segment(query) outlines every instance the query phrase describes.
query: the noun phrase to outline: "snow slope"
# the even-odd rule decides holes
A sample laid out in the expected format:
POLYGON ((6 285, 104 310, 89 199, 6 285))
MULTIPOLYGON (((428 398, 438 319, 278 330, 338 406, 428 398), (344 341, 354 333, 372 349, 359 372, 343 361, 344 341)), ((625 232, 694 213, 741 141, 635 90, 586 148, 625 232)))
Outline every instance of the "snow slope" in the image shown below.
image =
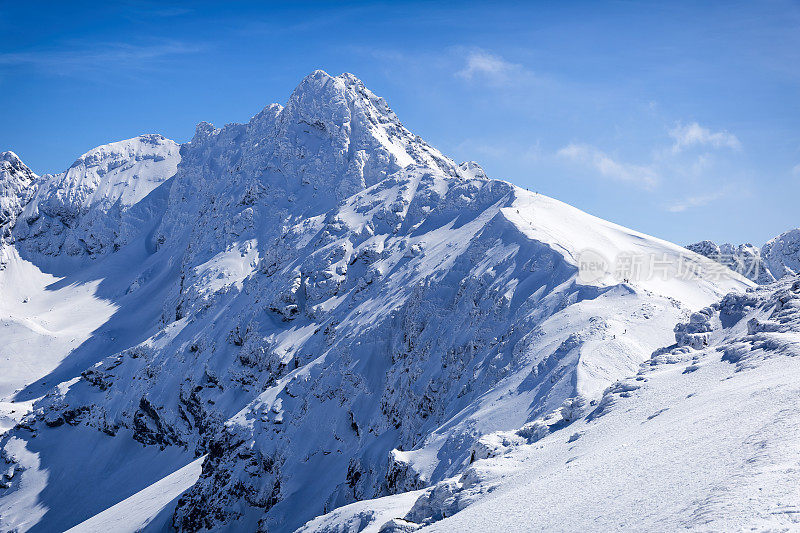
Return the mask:
MULTIPOLYGON (((284 106, 270 105, 245 124, 198 125, 195 137, 171 159, 173 144, 159 137, 138 138, 88 153, 77 174, 43 178, 11 231, 16 240, 5 275, 34 280, 29 302, 64 298, 59 317, 72 321, 70 306, 87 314, 74 349, 53 355, 62 361, 44 377, 33 372, 15 400, 35 401, 32 412, 0 440, 7 468, 0 497, 0 528, 37 531, 64 530, 82 523, 105 525, 124 519, 140 501, 154 503, 135 520, 156 531, 171 523, 180 529, 292 531, 317 516, 353 502, 400 494, 405 506, 416 491, 462 474, 478 453, 489 453, 483 437, 532 425, 531 435, 542 431, 542 418, 561 425, 584 415, 609 385, 633 373, 658 348, 670 343, 675 325, 731 291, 745 291, 753 283, 729 271, 714 272, 711 261, 675 245, 593 217, 560 202, 487 177, 477 163, 456 164, 403 127, 389 107, 351 74, 334 77, 317 70, 300 83, 284 106), (201 475, 176 501, 151 497, 159 486, 175 486, 169 476, 205 454, 201 475), (619 277, 611 264, 624 257, 657 259, 664 272, 619 277), (588 282, 580 273, 587 249, 610 262, 588 282), (132 174, 142 153, 150 174, 132 174), (79 502, 62 495, 80 493, 79 502)), ((16 301, 22 294, 2 293, 4 308, 19 324, 37 317, 16 301)), ((382 518, 395 512, 395 503, 364 514, 382 518)), ((9 362, 33 357, 20 349, 9 362)))
POLYGON ((104 211, 111 209, 117 203, 124 208, 128 208, 141 200, 152 190, 175 173, 180 158, 178 144, 157 134, 149 134, 97 147, 78 158, 66 172, 47 177, 39 187, 33 204, 28 211, 29 215, 36 208, 54 215, 74 217, 94 207, 104 211))
POLYGON ((800 361, 800 283, 795 277, 746 295, 731 295, 692 320, 707 323, 709 346, 698 351, 681 342, 658 352, 633 376, 610 387, 591 411, 566 425, 552 426, 536 438, 520 439, 521 431, 484 437, 484 458, 475 461, 462 475, 443 481, 414 498, 394 497, 347 506, 307 524, 308 531, 358 531, 365 527, 383 531, 571 531, 631 529, 645 531, 689 529, 706 531, 793 530, 799 526, 800 494, 787 488, 798 486, 797 454, 800 450, 796 404, 800 394, 796 378, 800 361), (362 520, 358 527, 346 528, 359 516, 362 520))
POLYGON ((164 509, 169 509, 169 505, 196 481, 200 474, 205 455, 161 479, 130 497, 70 529, 67 533, 105 533, 111 531, 118 533, 134 533, 148 527, 164 527, 168 524, 157 524, 152 521, 163 513, 164 509))

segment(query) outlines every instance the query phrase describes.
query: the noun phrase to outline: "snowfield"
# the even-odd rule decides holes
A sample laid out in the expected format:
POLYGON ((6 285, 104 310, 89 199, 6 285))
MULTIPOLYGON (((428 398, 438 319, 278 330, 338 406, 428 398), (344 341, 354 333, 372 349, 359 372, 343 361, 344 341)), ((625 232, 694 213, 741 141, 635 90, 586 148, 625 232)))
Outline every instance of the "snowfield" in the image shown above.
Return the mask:
POLYGON ((0 531, 407 531, 423 528, 445 531, 789 528, 797 501, 780 488, 794 485, 793 403, 796 399, 797 287, 791 239, 776 240, 770 273, 785 267, 783 280, 763 288, 700 254, 583 213, 567 204, 488 177, 476 162, 457 164, 407 130, 384 101, 349 73, 334 78, 318 70, 302 81, 284 106, 271 104, 245 124, 199 124, 192 142, 180 145, 153 134, 94 148, 63 174, 36 176, 10 151, 0 156, 0 332, 0 428, 0 531), (621 258, 656 258, 662 271, 621 276, 612 265, 621 258), (589 280, 582 274, 587 251, 610 262, 589 280))

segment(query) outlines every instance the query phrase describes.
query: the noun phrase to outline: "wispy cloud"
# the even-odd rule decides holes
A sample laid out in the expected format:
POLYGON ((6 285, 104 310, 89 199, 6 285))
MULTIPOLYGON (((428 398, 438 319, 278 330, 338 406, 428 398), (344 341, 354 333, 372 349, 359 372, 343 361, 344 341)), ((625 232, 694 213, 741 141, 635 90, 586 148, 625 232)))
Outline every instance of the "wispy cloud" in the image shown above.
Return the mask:
POLYGON ((798 164, 794 166, 792 170, 792 174, 795 176, 799 176, 800 178, 800 164, 798 164))
POLYGON ((715 148, 721 148, 725 147, 737 150, 741 148, 741 144, 736 136, 726 131, 722 131, 712 132, 710 129, 703 127, 696 122, 684 125, 680 124, 676 125, 669 133, 674 141, 672 148, 672 152, 677 153, 687 148, 698 146, 709 146, 715 148))
POLYGON ((633 184, 645 188, 653 188, 659 181, 658 174, 651 167, 620 162, 615 160, 607 154, 595 147, 587 144, 571 144, 562 148, 557 152, 557 156, 585 165, 597 171, 600 175, 614 180, 633 184))
POLYGON ((500 85, 508 83, 530 75, 529 71, 519 64, 513 63, 506 60, 500 56, 481 49, 474 49, 468 51, 464 59, 465 63, 462 69, 456 72, 457 76, 466 80, 479 80, 494 84, 500 85))
POLYGON ((671 204, 667 207, 667 211, 674 213, 681 213, 693 208, 703 207, 726 196, 728 192, 725 188, 721 190, 706 194, 690 196, 671 204))
POLYGON ((71 47, 63 47, 56 49, 45 49, 0 53, 0 66, 30 66, 54 75, 72 75, 95 71, 105 71, 112 69, 142 70, 153 67, 168 58, 200 51, 201 47, 177 41, 169 41, 144 45, 125 43, 95 43, 91 44, 73 43, 71 47))

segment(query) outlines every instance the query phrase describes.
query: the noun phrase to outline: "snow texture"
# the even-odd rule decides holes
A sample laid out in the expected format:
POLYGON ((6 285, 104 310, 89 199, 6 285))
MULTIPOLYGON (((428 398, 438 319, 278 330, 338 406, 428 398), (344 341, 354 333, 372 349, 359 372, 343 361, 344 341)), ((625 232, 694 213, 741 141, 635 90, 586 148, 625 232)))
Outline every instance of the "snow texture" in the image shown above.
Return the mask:
MULTIPOLYGON (((742 320, 761 319, 751 335, 772 335, 775 320, 760 311, 762 293, 745 293, 754 283, 737 274, 677 276, 679 259, 700 266, 714 263, 678 246, 593 217, 556 200, 487 177, 477 162, 457 164, 407 130, 386 103, 350 74, 334 77, 317 70, 301 82, 284 106, 271 104, 245 124, 198 124, 193 140, 181 146, 153 134, 92 149, 63 174, 37 177, 8 154, 0 182, 8 238, 0 245, 0 327, 12 342, 0 346, 2 408, 0 530, 36 531, 141 528, 145 530, 402 531, 425 525, 456 530, 526 529, 534 522, 563 530, 567 506, 587 490, 586 509, 634 504, 623 497, 627 460, 666 466, 666 458, 691 463, 673 426, 652 434, 639 418, 622 415, 620 405, 645 393, 696 418, 700 404, 679 400, 686 390, 703 390, 706 365, 722 372, 760 359, 746 343, 722 363, 712 359, 725 331, 743 335, 742 320), (609 272, 590 284, 579 280, 579 255, 589 248, 611 258, 631 253, 659 258, 674 267, 668 274, 620 282, 609 272), (541 483, 542 496, 525 504, 526 479, 541 483), (642 446, 622 446, 631 433, 642 439, 642 446), (602 470, 606 460, 618 461, 616 470, 602 470)), ((659 524, 654 519, 690 503, 677 493, 650 514, 621 515, 631 527, 659 524)), ((719 415, 706 431, 721 446, 731 444, 720 429, 738 406, 718 400, 719 415)), ((574 529, 621 525, 592 521, 594 510, 574 519, 574 529)), ((719 519, 724 497, 697 511, 702 519, 719 519)), ((727 392, 732 383, 713 384, 704 395, 727 392)), ((788 245, 772 245, 774 257, 791 256, 788 245)), ((648 398, 640 409, 652 415, 656 401, 648 398)), ((660 478, 652 474, 648 490, 655 491, 660 478)), ((654 420, 673 420, 667 411, 654 420)))
POLYGON ((384 509, 392 511, 393 518, 376 527, 383 531, 495 531, 678 530, 725 531, 797 529, 800 499, 795 491, 786 491, 800 482, 795 460, 800 449, 795 405, 800 394, 796 378, 800 351, 800 281, 795 277, 747 294, 730 294, 703 314, 716 324, 709 333, 710 344, 698 350, 678 344, 657 351, 634 375, 607 388, 600 400, 582 416, 548 428, 537 440, 510 439, 508 434, 485 435, 480 441, 496 443, 491 454, 480 457, 461 473, 416 493, 413 503, 401 496, 353 504, 308 523, 317 531, 345 531, 344 525, 384 509))

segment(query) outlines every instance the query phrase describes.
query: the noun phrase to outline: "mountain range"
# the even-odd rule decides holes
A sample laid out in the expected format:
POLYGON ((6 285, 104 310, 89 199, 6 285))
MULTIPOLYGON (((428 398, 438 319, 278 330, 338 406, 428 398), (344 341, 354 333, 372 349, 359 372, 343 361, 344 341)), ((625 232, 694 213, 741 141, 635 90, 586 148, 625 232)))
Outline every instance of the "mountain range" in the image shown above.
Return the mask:
POLYGON ((334 77, 317 70, 303 80, 284 105, 271 104, 245 124, 199 124, 192 140, 181 145, 154 133, 92 149, 61 174, 36 176, 12 151, 0 154, 0 442, 0 531, 433 531, 796 528, 800 501, 784 489, 797 484, 797 370, 800 336, 800 229, 784 233, 762 247, 719 245, 706 241, 685 248, 594 217, 557 200, 487 176, 477 162, 457 163, 406 129, 387 104, 350 73, 334 77))

